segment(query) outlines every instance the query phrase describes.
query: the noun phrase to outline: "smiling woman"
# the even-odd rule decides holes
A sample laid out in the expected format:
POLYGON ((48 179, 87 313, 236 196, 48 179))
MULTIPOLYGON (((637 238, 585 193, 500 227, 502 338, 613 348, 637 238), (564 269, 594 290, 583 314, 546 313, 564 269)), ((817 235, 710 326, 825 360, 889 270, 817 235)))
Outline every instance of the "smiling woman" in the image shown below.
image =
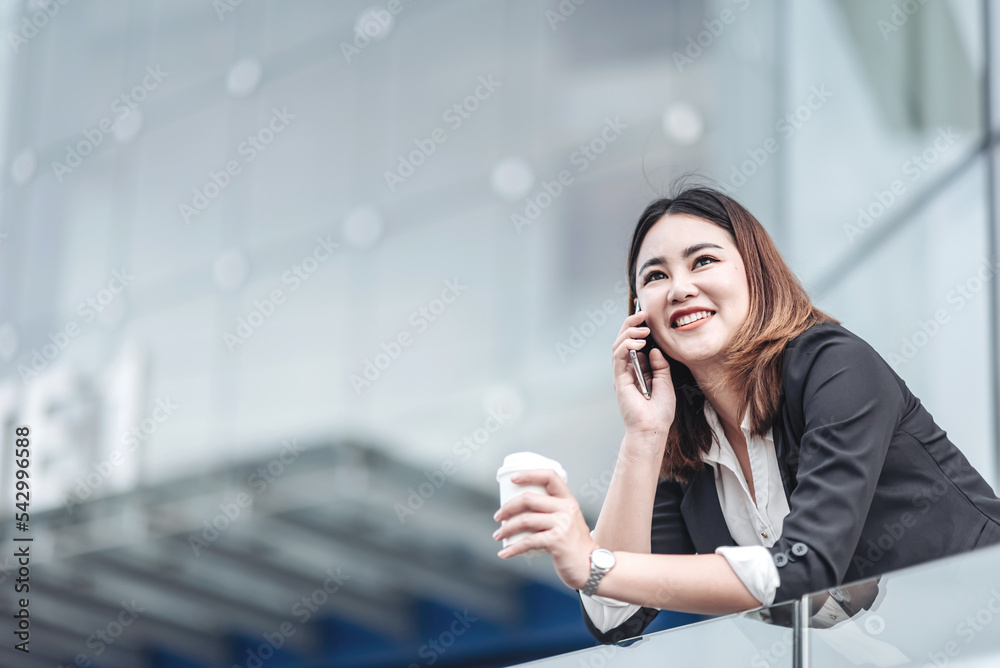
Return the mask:
MULTIPOLYGON (((635 225, 628 258, 630 310, 612 347, 615 389, 626 432, 597 525, 591 533, 566 483, 549 471, 527 471, 515 483, 544 485, 548 495, 525 493, 504 504, 495 518, 505 524, 494 534, 497 540, 525 531, 532 534, 499 552, 504 559, 535 548, 548 551, 562 580, 580 592, 586 626, 597 639, 607 644, 640 634, 661 609, 713 614, 747 610, 934 559, 1000 542, 1000 500, 903 382, 871 346, 815 307, 759 222, 735 200, 712 188, 694 187, 650 204, 635 225), (636 351, 649 395, 644 397, 629 356, 636 351)), ((844 614, 830 598, 821 613, 844 614)))
POLYGON ((781 386, 780 362, 785 343, 817 323, 839 321, 814 307, 803 287, 785 263, 765 229, 745 208, 724 194, 705 188, 691 188, 672 199, 659 199, 648 206, 637 223, 630 246, 628 268, 631 303, 641 303, 654 347, 666 355, 673 384, 685 389, 685 400, 675 406, 676 414, 661 475, 686 480, 701 464, 701 454, 709 449, 712 434, 703 420, 694 419, 698 408, 691 401, 692 393, 709 395, 711 405, 722 412, 723 425, 736 432, 743 411, 737 416, 737 397, 746 399, 753 432, 762 437, 767 430, 781 386), (711 315, 694 320, 700 311, 711 315))

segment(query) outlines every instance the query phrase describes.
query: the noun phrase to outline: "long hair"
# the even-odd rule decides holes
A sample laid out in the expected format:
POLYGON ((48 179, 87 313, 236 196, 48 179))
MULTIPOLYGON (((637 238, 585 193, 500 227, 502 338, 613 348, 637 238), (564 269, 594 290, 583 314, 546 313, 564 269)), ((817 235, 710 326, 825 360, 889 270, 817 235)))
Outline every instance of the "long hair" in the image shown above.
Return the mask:
MULTIPOLYGON (((841 323, 814 306, 805 290, 783 259, 765 229, 748 210, 728 195, 710 187, 695 186, 685 188, 671 198, 661 198, 652 202, 641 215, 633 233, 628 256, 629 314, 634 313, 636 290, 636 266, 640 247, 649 229, 665 215, 687 214, 720 226, 728 232, 740 254, 746 271, 749 291, 749 311, 743 327, 737 332, 723 358, 717 387, 732 387, 739 398, 738 415, 748 414, 752 434, 762 438, 775 420, 782 383, 782 356, 788 342, 815 324, 825 322, 841 323)), ((712 433, 704 414, 705 395, 686 366, 667 356, 676 398, 675 418, 669 429, 660 478, 688 481, 703 467, 702 455, 712 447, 712 433)))

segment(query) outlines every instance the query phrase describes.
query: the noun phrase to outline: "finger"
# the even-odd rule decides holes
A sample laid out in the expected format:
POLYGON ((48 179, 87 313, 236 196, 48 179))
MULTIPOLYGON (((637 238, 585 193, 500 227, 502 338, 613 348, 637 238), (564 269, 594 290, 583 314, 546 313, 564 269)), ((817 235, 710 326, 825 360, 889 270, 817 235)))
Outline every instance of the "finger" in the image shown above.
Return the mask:
MULTIPOLYGON (((617 391, 622 391, 623 388, 634 387, 635 391, 641 393, 641 389, 637 380, 629 351, 632 348, 625 342, 615 356, 614 369, 614 383, 617 391)), ((641 348, 637 352, 637 358, 641 369, 645 372, 648 366, 646 353, 641 348)), ((640 346, 644 346, 646 341, 640 340, 639 342, 640 346)), ((652 380, 648 376, 647 381, 652 380)))
POLYGON ((493 533, 494 540, 501 540, 525 532, 535 533, 548 530, 557 526, 562 527, 566 522, 560 518, 558 513, 522 513, 507 521, 493 533))
MULTIPOLYGON (((674 386, 668 358, 658 348, 650 351, 649 362, 652 369, 652 378, 649 385, 651 400, 655 402, 662 411, 664 416, 671 416, 675 415, 678 390, 674 386)), ((690 405, 692 399, 691 391, 702 394, 696 383, 691 387, 685 387, 680 390, 690 405)))
POLYGON ((540 532, 525 537, 519 540, 515 543, 500 550, 497 555, 502 558, 510 558, 531 550, 540 549, 548 551, 547 543, 544 532, 540 532))
POLYGON ((548 495, 535 492, 525 492, 515 497, 503 505, 494 516, 494 520, 501 521, 506 520, 526 511, 545 512, 554 512, 560 508, 559 501, 548 495))
POLYGON ((645 339, 650 333, 650 329, 645 326, 631 326, 633 327, 624 328, 619 334, 612 346, 612 350, 614 351, 618 349, 622 342, 631 339, 645 339))
POLYGON ((670 370, 669 362, 664 354, 657 348, 652 348, 649 352, 648 361, 653 381, 658 387, 660 383, 665 383, 664 389, 672 387, 672 378, 670 370))
POLYGON ((627 316, 623 319, 623 323, 619 333, 630 327, 639 325, 645 321, 646 317, 646 312, 637 312, 627 316))
POLYGON ((652 354, 652 348, 650 354, 646 359, 647 360, 644 365, 640 359, 640 364, 647 389, 648 387, 652 393, 654 375, 651 369, 652 364, 649 358, 652 354))
POLYGON ((539 485, 544 487, 547 493, 551 496, 559 498, 574 498, 570 492, 567 485, 557 473, 551 469, 535 469, 519 472, 511 478, 512 483, 524 485, 539 485))
POLYGON ((624 320, 612 348, 615 349, 619 345, 620 341, 627 337, 628 330, 645 325, 645 313, 639 312, 629 316, 627 316, 624 320))
POLYGON ((624 381, 627 374, 633 368, 631 360, 630 350, 635 350, 641 357, 646 351, 646 343, 645 339, 625 339, 615 351, 613 356, 614 374, 617 379, 624 381))

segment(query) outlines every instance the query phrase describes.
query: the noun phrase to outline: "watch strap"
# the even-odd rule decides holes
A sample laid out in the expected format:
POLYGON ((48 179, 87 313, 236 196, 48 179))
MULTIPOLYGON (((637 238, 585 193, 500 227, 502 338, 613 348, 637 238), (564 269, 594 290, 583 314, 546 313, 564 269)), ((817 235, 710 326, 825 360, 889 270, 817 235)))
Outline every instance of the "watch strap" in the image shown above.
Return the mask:
POLYGON ((583 589, 581 590, 583 594, 590 596, 594 595, 600 582, 606 573, 610 571, 611 567, 605 568, 601 568, 594 563, 592 551, 590 558, 591 570, 590 575, 583 589))

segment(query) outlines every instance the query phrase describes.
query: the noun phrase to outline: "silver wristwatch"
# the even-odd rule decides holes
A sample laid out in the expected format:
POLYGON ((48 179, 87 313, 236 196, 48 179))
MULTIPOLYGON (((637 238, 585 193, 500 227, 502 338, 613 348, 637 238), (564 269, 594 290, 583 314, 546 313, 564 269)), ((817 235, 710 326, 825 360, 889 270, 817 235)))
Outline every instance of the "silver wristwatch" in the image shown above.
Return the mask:
POLYGON ((599 583, 606 573, 610 571, 614 566, 616 562, 615 555, 610 550, 602 548, 598 548, 591 553, 590 558, 591 569, 590 576, 581 592, 591 597, 595 593, 599 583))

